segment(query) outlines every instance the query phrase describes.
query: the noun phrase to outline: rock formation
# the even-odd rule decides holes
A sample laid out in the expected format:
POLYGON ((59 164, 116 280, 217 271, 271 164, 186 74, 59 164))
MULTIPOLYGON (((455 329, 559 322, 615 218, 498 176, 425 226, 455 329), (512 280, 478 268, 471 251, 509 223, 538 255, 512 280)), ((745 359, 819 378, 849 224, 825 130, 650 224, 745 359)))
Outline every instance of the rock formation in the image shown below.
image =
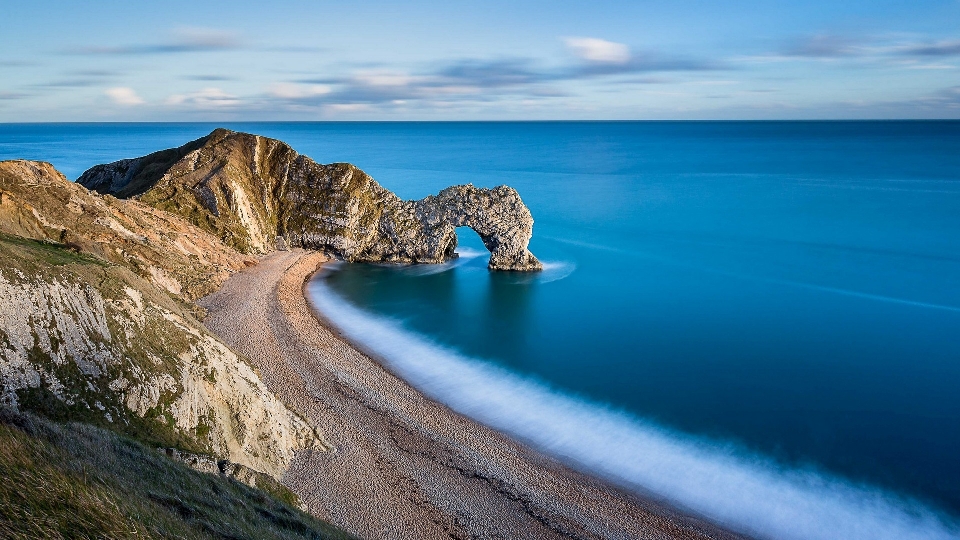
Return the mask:
POLYGON ((0 405, 20 407, 60 419, 86 420, 149 442, 210 454, 279 478, 299 448, 324 446, 315 430, 270 393, 253 369, 198 322, 188 301, 217 287, 231 272, 244 267, 252 258, 237 253, 213 236, 178 218, 138 203, 99 196, 67 180, 49 164, 25 161, 0 162, 0 321, 0 405))
POLYGON ((543 268, 527 247, 532 234, 533 218, 515 190, 504 185, 490 190, 469 185, 449 187, 437 195, 414 201, 403 201, 355 166, 344 163, 323 165, 299 154, 286 144, 273 139, 221 129, 178 148, 91 168, 77 182, 103 194, 135 199, 150 206, 179 215, 221 238, 225 243, 245 253, 258 254, 274 250, 278 245, 323 250, 342 259, 355 262, 440 263, 454 258, 457 244, 456 227, 467 226, 475 230, 491 253, 489 269, 497 270, 535 271, 543 268))

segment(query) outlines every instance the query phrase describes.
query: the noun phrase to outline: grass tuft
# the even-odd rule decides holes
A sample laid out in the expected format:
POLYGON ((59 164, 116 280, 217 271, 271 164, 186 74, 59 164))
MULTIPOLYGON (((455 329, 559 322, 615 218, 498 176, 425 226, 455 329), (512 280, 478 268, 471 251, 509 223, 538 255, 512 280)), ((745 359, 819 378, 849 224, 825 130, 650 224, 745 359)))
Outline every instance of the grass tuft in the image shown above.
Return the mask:
POLYGON ((135 441, 86 424, 58 424, 27 413, 0 408, 0 474, 5 479, 0 485, 0 537, 12 539, 44 538, 151 539, 157 538, 208 539, 349 539, 353 537, 261 491, 223 477, 197 472, 135 441))

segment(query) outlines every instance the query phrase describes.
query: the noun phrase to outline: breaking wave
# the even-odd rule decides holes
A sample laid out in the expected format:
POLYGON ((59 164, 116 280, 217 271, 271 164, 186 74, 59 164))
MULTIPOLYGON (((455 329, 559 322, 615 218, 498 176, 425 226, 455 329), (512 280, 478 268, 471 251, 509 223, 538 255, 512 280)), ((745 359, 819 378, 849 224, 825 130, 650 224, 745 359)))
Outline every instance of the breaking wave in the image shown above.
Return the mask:
POLYGON ((720 443, 677 433, 608 407, 560 392, 537 380, 518 375, 493 364, 459 354, 404 329, 398 322, 369 314, 346 302, 318 279, 310 284, 311 301, 349 337, 379 356, 388 366, 420 391, 459 412, 522 441, 574 467, 630 489, 652 493, 729 528, 767 539, 932 540, 960 538, 960 532, 955 521, 919 503, 869 486, 857 484, 820 472, 785 468, 768 459, 720 443))

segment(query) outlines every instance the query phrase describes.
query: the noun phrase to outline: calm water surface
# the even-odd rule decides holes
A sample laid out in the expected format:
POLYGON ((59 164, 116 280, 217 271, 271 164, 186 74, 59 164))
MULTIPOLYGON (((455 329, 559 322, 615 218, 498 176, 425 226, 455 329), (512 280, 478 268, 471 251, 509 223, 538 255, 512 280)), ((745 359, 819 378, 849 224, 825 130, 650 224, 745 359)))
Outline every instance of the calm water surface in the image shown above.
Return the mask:
MULTIPOLYGON (((341 265, 322 279, 325 288, 369 316, 386 320, 444 350, 502 368, 584 402, 601 405, 674 433, 764 458, 792 470, 816 471, 918 500, 946 514, 960 515, 960 122, 697 122, 501 123, 226 124, 231 128, 279 138, 320 162, 350 161, 405 198, 420 198, 454 183, 516 187, 536 219, 531 249, 549 268, 540 276, 488 272, 482 245, 472 230, 460 229, 462 259, 439 268, 341 265)), ((73 179, 89 166, 180 144, 211 131, 213 124, 0 125, 0 159, 19 157, 49 161, 73 179)))

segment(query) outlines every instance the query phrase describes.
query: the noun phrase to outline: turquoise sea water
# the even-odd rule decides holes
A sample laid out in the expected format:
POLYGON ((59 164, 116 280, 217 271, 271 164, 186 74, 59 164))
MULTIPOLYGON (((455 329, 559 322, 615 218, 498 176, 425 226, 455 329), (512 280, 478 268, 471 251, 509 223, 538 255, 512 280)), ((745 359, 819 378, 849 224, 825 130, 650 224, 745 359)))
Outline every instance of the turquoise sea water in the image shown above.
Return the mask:
MULTIPOLYGON (((562 459, 628 487, 654 493, 731 526, 763 536, 807 538, 956 537, 960 505, 960 122, 560 122, 556 123, 379 123, 226 124, 231 128, 279 138, 320 162, 352 161, 404 198, 419 198, 456 183, 515 186, 536 218, 531 249, 548 267, 540 276, 488 272, 482 244, 472 231, 461 229, 461 259, 439 267, 336 266, 313 284, 312 295, 350 335, 381 354, 390 367, 435 398, 562 459)), ((0 125, 0 157, 49 160, 72 179, 92 165, 182 144, 213 129, 208 124, 0 125)))

